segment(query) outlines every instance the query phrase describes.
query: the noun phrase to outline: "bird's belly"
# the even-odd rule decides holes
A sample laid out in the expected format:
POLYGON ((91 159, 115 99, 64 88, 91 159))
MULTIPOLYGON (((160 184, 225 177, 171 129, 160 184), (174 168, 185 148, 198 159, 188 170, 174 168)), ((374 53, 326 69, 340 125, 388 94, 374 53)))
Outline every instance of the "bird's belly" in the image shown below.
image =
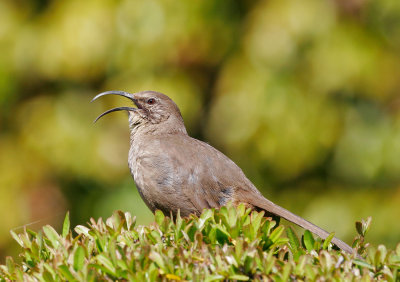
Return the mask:
POLYGON ((151 168, 141 165, 140 160, 134 164, 130 165, 131 173, 133 177, 139 193, 143 200, 152 212, 156 210, 160 210, 167 215, 171 214, 176 215, 179 209, 181 216, 187 216, 193 213, 197 213, 197 210, 193 206, 181 189, 182 185, 172 177, 168 170, 160 171, 158 170, 156 174, 151 175, 151 168))

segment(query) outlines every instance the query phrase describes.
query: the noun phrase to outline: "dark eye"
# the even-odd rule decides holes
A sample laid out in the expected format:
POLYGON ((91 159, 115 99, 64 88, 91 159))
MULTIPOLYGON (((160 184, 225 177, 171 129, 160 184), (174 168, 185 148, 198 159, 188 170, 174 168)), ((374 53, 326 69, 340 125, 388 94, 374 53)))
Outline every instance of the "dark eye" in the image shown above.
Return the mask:
POLYGON ((147 100, 147 104, 151 105, 155 103, 156 102, 154 98, 151 98, 147 100))

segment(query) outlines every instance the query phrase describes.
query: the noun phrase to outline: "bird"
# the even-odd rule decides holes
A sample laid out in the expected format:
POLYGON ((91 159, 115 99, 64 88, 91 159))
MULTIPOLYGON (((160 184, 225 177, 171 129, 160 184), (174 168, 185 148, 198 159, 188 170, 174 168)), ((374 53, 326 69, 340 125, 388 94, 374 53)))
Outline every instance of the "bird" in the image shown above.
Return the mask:
MULTIPOLYGON (((166 95, 155 91, 144 91, 133 93, 122 91, 106 91, 95 96, 91 102, 106 95, 120 95, 132 101, 134 107, 117 107, 104 112, 95 119, 95 123, 102 117, 110 113, 118 111, 124 111, 128 112, 130 136, 130 146, 128 158, 128 164, 135 183, 141 197, 151 211, 161 210, 165 214, 176 215, 179 211, 181 216, 186 217, 192 214, 199 215, 204 209, 219 208, 230 203, 236 206, 241 203, 254 210, 263 210, 268 214, 283 218, 325 239, 330 235, 327 231, 265 198, 239 167, 228 157, 207 143, 191 137, 188 135, 181 112, 175 102, 166 95)), ((353 248, 334 236, 331 242, 347 253, 353 253, 353 248)))

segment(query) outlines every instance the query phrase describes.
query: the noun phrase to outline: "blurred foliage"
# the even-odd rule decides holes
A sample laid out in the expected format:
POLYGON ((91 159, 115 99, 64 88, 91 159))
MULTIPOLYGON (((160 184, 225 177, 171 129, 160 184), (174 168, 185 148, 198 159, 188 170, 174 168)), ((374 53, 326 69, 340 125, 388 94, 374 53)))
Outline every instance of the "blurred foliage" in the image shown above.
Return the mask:
POLYGON ((0 197, 0 259, 13 251, 8 232, 26 224, 36 230, 47 223, 56 224, 67 209, 71 211, 71 219, 74 224, 82 224, 91 217, 108 216, 115 209, 127 210, 136 215, 139 223, 149 223, 153 217, 139 197, 127 169, 128 131, 126 117, 116 114, 93 126, 91 122, 101 111, 125 102, 111 97, 93 104, 88 103, 97 92, 108 90, 124 90, 129 91, 156 90, 171 96, 181 109, 190 134, 211 143, 234 160, 264 194, 274 201, 347 239, 351 238, 351 225, 358 218, 372 215, 376 220, 376 228, 370 234, 372 242, 386 243, 393 248, 400 234, 400 226, 395 224, 400 208, 400 2, 395 0, 304 0, 215 1, 209 0, 180 2, 166 1, 96 0, 34 1, 2 0, 0 5, 0 197))
POLYGON ((37 233, 28 229, 19 234, 11 233, 22 248, 21 253, 22 263, 18 265, 12 257, 7 257, 5 265, 0 265, 0 281, 16 280, 21 281, 121 281, 182 281, 264 281, 268 280, 277 281, 300 280, 305 281, 333 280, 338 281, 397 281, 400 267, 400 243, 394 251, 388 249, 383 245, 370 248, 364 239, 370 227, 371 218, 356 223, 358 235, 354 243, 354 254, 341 253, 333 249, 331 243, 334 233, 330 234, 323 242, 320 238, 314 239, 310 231, 305 231, 301 245, 299 239, 292 229, 287 229, 287 239, 283 234, 284 228, 264 216, 264 212, 251 211, 242 204, 237 207, 229 205, 218 210, 204 210, 200 217, 181 218, 179 212, 175 219, 167 218, 159 209, 155 214, 155 224, 136 227, 136 218, 129 213, 118 211, 105 221, 90 219, 89 227, 78 225, 74 229, 78 236, 72 234, 68 213, 65 219, 61 234, 48 224, 37 233))

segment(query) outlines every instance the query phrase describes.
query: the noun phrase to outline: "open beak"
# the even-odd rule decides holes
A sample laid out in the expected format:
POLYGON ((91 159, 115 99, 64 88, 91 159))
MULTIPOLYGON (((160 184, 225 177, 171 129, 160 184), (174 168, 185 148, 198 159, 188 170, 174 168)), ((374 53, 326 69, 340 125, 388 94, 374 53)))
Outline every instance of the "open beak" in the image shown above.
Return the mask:
MULTIPOLYGON (((137 101, 134 97, 133 99, 133 95, 127 92, 121 91, 105 91, 107 92, 103 92, 95 96, 91 101, 92 102, 100 97, 107 95, 119 95, 127 98, 137 105, 137 101)), ((136 111, 137 109, 138 108, 128 107, 116 107, 118 108, 114 108, 107 111, 98 116, 94 121, 94 123, 102 117, 112 112, 119 111, 136 111)))

